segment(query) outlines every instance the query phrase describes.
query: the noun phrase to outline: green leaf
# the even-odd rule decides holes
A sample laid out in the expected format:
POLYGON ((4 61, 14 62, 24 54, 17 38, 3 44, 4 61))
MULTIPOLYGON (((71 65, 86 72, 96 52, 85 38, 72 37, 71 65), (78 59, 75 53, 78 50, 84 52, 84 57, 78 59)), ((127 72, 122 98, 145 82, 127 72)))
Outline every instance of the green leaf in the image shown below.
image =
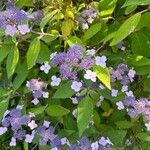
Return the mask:
POLYGON ((39 114, 43 113, 46 107, 44 106, 39 106, 41 107, 32 108, 28 109, 28 112, 31 112, 35 114, 35 115, 39 115, 39 114))
POLYGON ((39 38, 35 38, 31 43, 28 50, 27 55, 27 63, 28 69, 31 69, 35 64, 39 54, 40 50, 40 39, 39 38))
POLYGON ((103 18, 103 16, 107 16, 112 14, 116 6, 116 4, 117 0, 102 0, 99 2, 99 6, 100 14, 103 18))
POLYGON ((145 79, 143 83, 144 83, 144 91, 146 91, 150 92, 150 78, 146 79, 145 79))
POLYGON ((130 6, 133 5, 133 6, 136 5, 149 5, 150 4, 150 0, 126 0, 123 6, 122 7, 130 6))
POLYGON ((0 63, 4 60, 9 53, 9 52, 11 49, 12 45, 8 45, 4 44, 1 48, 0 46, 0 63))
POLYGON ((73 20, 69 19, 67 20, 65 20, 62 24, 62 29, 61 27, 62 33, 62 34, 65 38, 66 37, 70 35, 74 26, 74 24, 73 20))
POLYGON ((142 13, 140 21, 136 28, 138 30, 139 30, 144 27, 150 27, 150 18, 149 20, 150 16, 150 12, 147 12, 143 14, 142 13))
POLYGON ((150 65, 150 59, 147 58, 143 56, 133 55, 129 56, 128 55, 127 61, 128 63, 133 65, 134 66, 143 66, 150 65))
POLYGON ((131 48, 134 54, 139 55, 146 56, 144 57, 149 57, 150 55, 150 41, 149 37, 148 37, 141 31, 142 32, 138 32, 134 33, 131 40, 132 40, 132 43, 131 48))
POLYGON ((93 37, 94 35, 100 31, 101 27, 101 23, 97 23, 93 25, 89 28, 89 29, 85 31, 83 38, 84 41, 86 41, 93 37))
POLYGON ((145 75, 150 73, 150 65, 146 65, 146 66, 135 67, 136 74, 139 75, 145 75))
POLYGON ((22 84, 25 80, 28 74, 28 70, 26 64, 18 64, 17 69, 16 67, 16 71, 17 75, 13 81, 13 87, 14 91, 18 89, 22 84))
POLYGON ((7 109, 8 107, 9 102, 9 98, 6 99, 1 101, 0 102, 0 122, 2 120, 3 116, 3 115, 7 109))
POLYGON ((4 89, 5 88, 0 88, 0 98, 5 97, 11 94, 12 90, 4 89))
POLYGON ((53 97, 54 98, 59 99, 63 99, 72 97, 75 93, 75 91, 71 89, 71 83, 67 82, 68 83, 65 83, 59 86, 53 97))
POLYGON ((81 39, 75 36, 72 36, 68 38, 70 39, 67 40, 67 42, 69 45, 70 46, 76 43, 82 45, 83 44, 81 40, 79 40, 81 39))
POLYGON ((127 131, 123 130, 115 130, 107 132, 107 135, 109 139, 110 137, 110 141, 115 145, 120 146, 122 144, 125 137, 127 133, 127 131))
POLYGON ((132 16, 123 23, 116 33, 111 43, 109 44, 112 46, 113 46, 120 42, 133 32, 134 32, 134 31, 140 20, 141 15, 142 14, 138 13, 132 16))
POLYGON ((92 101, 89 97, 85 97, 79 104, 77 110, 78 108, 77 123, 79 132, 79 136, 81 136, 87 127, 87 126, 89 123, 93 114, 93 105, 92 101))
POLYGON ((108 68, 104 68, 100 66, 95 65, 93 68, 94 70, 97 74, 97 78, 109 89, 111 89, 110 80, 110 74, 108 68))
POLYGON ((42 20, 40 24, 40 28, 43 29, 45 26, 52 18, 58 11, 58 9, 57 9, 53 11, 48 13, 49 14, 46 14, 44 18, 42 20))
POLYGON ((51 105, 46 108, 46 113, 51 116, 56 117, 61 117, 68 114, 68 113, 71 111, 59 105, 51 105))
POLYGON ((8 56, 7 61, 6 67, 7 71, 8 78, 10 78, 13 74, 15 71, 19 58, 19 52, 17 47, 15 47, 15 48, 11 50, 8 56))
POLYGON ((126 129, 130 128, 134 126, 134 123, 129 121, 124 121, 126 120, 122 121, 119 121, 115 123, 118 128, 122 129, 126 129))

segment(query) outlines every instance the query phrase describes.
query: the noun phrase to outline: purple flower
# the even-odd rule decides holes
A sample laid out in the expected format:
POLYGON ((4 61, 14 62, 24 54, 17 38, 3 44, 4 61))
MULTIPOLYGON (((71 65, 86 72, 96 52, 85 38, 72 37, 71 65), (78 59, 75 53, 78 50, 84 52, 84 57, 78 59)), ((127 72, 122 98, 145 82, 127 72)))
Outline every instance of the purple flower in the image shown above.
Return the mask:
POLYGON ((97 141, 91 144, 91 146, 92 150, 99 150, 99 145, 97 141))
POLYGON ((66 53, 58 53, 57 55, 56 53, 52 59, 52 64, 53 66, 57 66, 63 64, 66 60, 66 53))
POLYGON ((22 35, 26 35, 25 34, 30 32, 30 28, 26 25, 18 25, 18 27, 17 27, 19 31, 22 35))
POLYGON ((32 131, 34 129, 38 126, 37 125, 34 120, 33 120, 29 122, 28 125, 32 131))
POLYGON ((33 94, 34 98, 38 98, 42 97, 42 91, 38 91, 40 90, 36 91, 33 91, 33 94))
POLYGON ((70 150, 82 150, 78 147, 80 146, 78 146, 74 144, 70 146, 70 150))
POLYGON ((95 55, 96 51, 93 49, 89 49, 91 50, 87 50, 86 53, 87 55, 91 55, 91 56, 95 55))
POLYGON ((80 141, 80 146, 82 150, 87 150, 91 148, 91 145, 87 137, 83 137, 80 141))
POLYGON ((136 109, 131 108, 129 109, 128 110, 128 115, 132 118, 138 117, 136 116, 138 115, 137 112, 134 110, 136 109))
POLYGON ((36 105, 40 102, 39 101, 37 98, 34 98, 32 101, 33 104, 36 105))
POLYGON ((45 64, 40 67, 40 70, 44 71, 44 73, 48 74, 50 69, 51 69, 51 67, 48 63, 47 61, 45 64))
POLYGON ((59 85, 61 81, 61 79, 56 77, 57 76, 52 76, 51 79, 52 79, 51 86, 59 86, 59 85))
POLYGON ((26 133, 26 131, 24 130, 18 130, 20 131, 15 131, 13 135, 14 138, 17 139, 21 140, 25 137, 26 133))
POLYGON ((130 69, 128 73, 129 78, 132 83, 134 81, 133 77, 134 78, 136 73, 135 70, 131 69, 130 69))
POLYGON ((61 140, 58 136, 56 137, 53 139, 52 138, 51 144, 52 149, 53 148, 57 147, 55 148, 60 148, 61 144, 61 140))
POLYGON ((6 29, 5 31, 6 35, 10 35, 12 37, 16 34, 17 30, 14 26, 8 25, 7 24, 6 29))
POLYGON ((29 117, 23 116, 21 116, 21 110, 19 109, 12 109, 9 114, 9 116, 7 116, 3 119, 2 124, 2 125, 6 127, 11 126, 11 129, 14 131, 16 131, 20 129, 22 125, 27 125, 28 121, 29 121, 29 117))
POLYGON ((116 97, 117 97, 118 93, 118 90, 112 89, 111 92, 111 96, 116 97))
POLYGON ((40 126, 42 127, 38 127, 37 131, 36 129, 38 135, 40 136, 40 145, 46 145, 49 140, 52 141, 55 137, 54 133, 54 129, 51 125, 49 128, 44 127, 46 126, 40 126))
POLYGON ((98 65, 102 67, 106 67, 106 60, 107 60, 106 56, 101 56, 103 57, 98 56, 97 55, 95 59, 96 61, 96 65, 98 65))
POLYGON ((39 10, 32 13, 33 18, 31 18, 31 21, 34 23, 32 24, 38 25, 44 16, 44 15, 43 11, 39 10))
POLYGON ((93 65, 94 63, 93 59, 89 58, 86 58, 82 60, 80 64, 80 68, 83 69, 88 70, 86 69, 90 69, 93 65))
POLYGON ((62 64, 60 67, 60 73, 63 78, 68 79, 70 76, 71 78, 71 68, 66 64, 62 64))
POLYGON ((118 110, 121 110, 125 108, 123 102, 121 101, 117 102, 116 104, 118 108, 118 110))
POLYGON ((30 91, 39 91, 37 90, 42 91, 42 88, 46 86, 45 85, 44 82, 40 81, 37 79, 33 79, 29 81, 28 80, 26 85, 30 91))
POLYGON ((84 76, 85 79, 89 79, 93 81, 94 82, 96 82, 96 73, 91 71, 92 70, 87 70, 85 75, 84 76))
POLYGON ((67 59, 67 63, 68 62, 72 65, 77 66, 80 59, 82 59, 83 55, 82 56, 82 51, 84 51, 84 48, 78 45, 74 45, 68 49, 67 56, 66 55, 67 59))
POLYGON ((130 81, 128 76, 123 76, 121 82, 119 82, 123 85, 127 85, 131 82, 130 81))
POLYGON ((16 146, 16 140, 13 136, 11 139, 10 146, 16 146))
POLYGON ((135 102, 135 98, 131 96, 128 96, 126 97, 124 102, 126 106, 134 106, 135 102))
POLYGON ((7 128, 5 127, 0 127, 0 135, 2 135, 6 133, 7 132, 7 128))
POLYGON ((73 81, 71 87, 75 92, 79 92, 82 86, 82 83, 81 82, 73 81))

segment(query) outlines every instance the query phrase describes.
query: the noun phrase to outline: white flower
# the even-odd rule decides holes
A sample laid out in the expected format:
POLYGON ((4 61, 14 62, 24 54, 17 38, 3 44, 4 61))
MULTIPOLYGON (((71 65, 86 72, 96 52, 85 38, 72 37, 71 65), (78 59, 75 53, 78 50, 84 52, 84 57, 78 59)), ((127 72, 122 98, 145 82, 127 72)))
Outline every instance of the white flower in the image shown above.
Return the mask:
POLYGON ((83 23, 82 26, 83 30, 90 28, 89 27, 87 23, 83 23))
POLYGON ((81 90, 82 84, 81 82, 73 81, 71 87, 75 92, 79 92, 81 90))
POLYGON ((97 141, 91 144, 91 146, 92 150, 99 150, 99 145, 97 141))
POLYGON ((0 135, 2 135, 6 133, 7 132, 7 128, 5 127, 0 127, 0 135))
POLYGON ((37 125, 33 119, 29 124, 28 122, 28 125, 32 131, 34 129, 38 126, 37 125))
POLYGON ((93 49, 89 50, 86 51, 87 55, 91 55, 91 56, 95 55, 96 51, 93 49))
POLYGON ((122 87, 121 91, 124 92, 128 91, 128 87, 129 86, 126 85, 122 86, 122 87))
POLYGON ((101 56, 103 57, 98 56, 94 59, 96 60, 96 65, 98 65, 102 67, 106 67, 106 60, 107 60, 106 56, 101 56))
POLYGON ((33 104, 36 105, 40 102, 39 101, 37 98, 34 98, 32 101, 33 104))
POLYGON ((93 81, 94 82, 96 82, 96 73, 91 71, 92 70, 87 70, 85 75, 84 76, 85 79, 89 79, 93 81))
POLYGON ((29 116, 30 118, 35 117, 35 114, 31 112, 29 112, 29 116))
POLYGON ((116 104, 118 108, 118 110, 121 110, 125 108, 123 102, 121 101, 117 102, 116 104))
POLYGON ((50 55, 50 59, 51 61, 54 57, 55 56, 57 55, 57 52, 55 52, 50 55))
POLYGON ((45 121, 44 119, 44 124, 43 125, 48 128, 50 124, 50 122, 49 121, 45 121))
POLYGON ((48 98, 49 97, 49 93, 47 92, 42 92, 43 98, 48 98))
POLYGON ((101 95, 99 100, 96 104, 97 107, 100 107, 102 102, 104 99, 103 95, 102 97, 101 95))
POLYGON ((25 137, 25 141, 28 143, 32 143, 34 136, 33 134, 29 135, 28 133, 25 137))
POLYGON ((10 146, 16 146, 16 140, 13 136, 11 139, 10 146))
POLYGON ((46 72, 44 73, 48 74, 50 69, 51 69, 51 67, 48 63, 47 61, 45 64, 40 67, 40 70, 46 72))
POLYGON ((103 146, 106 146, 107 144, 107 139, 106 141, 105 137, 101 137, 100 141, 99 139, 99 144, 103 146))
POLYGON ((150 131, 150 122, 148 123, 146 123, 145 126, 146 126, 148 131, 150 131))
POLYGON ((78 104, 78 100, 77 97, 72 97, 71 99, 73 104, 78 104))
POLYGON ((51 79, 52 79, 51 86, 59 86, 59 85, 61 81, 61 79, 56 77, 57 76, 52 76, 51 79))
POLYGON ((17 105, 16 109, 23 109, 24 105, 17 105))
POLYGON ((63 145, 67 144, 67 140, 68 141, 66 137, 65 137, 61 139, 61 145, 63 145))
POLYGON ((119 90, 112 89, 111 92, 111 94, 113 97, 117 97, 118 91, 119 90))
POLYGON ((75 109, 72 111, 72 114, 76 119, 77 115, 77 109, 75 109))
POLYGON ((132 79, 134 78, 136 73, 135 70, 131 69, 130 69, 128 73, 128 75, 130 79, 131 82, 135 81, 132 79))
POLYGON ((131 91, 127 91, 129 92, 125 92, 128 97, 130 97, 128 96, 134 97, 133 92, 131 91))

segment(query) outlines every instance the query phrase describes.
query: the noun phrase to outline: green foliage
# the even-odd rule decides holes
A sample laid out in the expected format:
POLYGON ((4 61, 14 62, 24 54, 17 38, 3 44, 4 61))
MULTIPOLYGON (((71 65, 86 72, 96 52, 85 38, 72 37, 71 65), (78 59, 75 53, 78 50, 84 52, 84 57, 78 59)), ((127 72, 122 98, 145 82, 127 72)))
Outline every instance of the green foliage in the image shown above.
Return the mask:
POLYGON ((90 121, 93 114, 93 105, 92 101, 89 97, 85 97, 79 104, 78 107, 77 122, 79 132, 79 136, 81 136, 87 127, 90 121))
POLYGON ((73 92, 75 91, 70 88, 71 84, 72 83, 66 82, 68 83, 65 83, 60 86, 59 87, 55 93, 53 97, 53 98, 60 99, 64 99, 69 98, 74 95, 75 92, 73 92))
POLYGON ((142 14, 138 13, 132 16, 123 23, 114 36, 114 37, 111 43, 110 44, 111 46, 115 45, 120 42, 133 32, 134 32, 134 31, 140 20, 141 15, 142 14))
POLYGON ((94 69, 94 70, 97 74, 98 79, 109 89, 111 89, 110 80, 110 76, 109 72, 107 68, 104 68, 100 66, 96 66, 95 64, 94 69))
POLYGON ((50 116, 57 117, 61 117, 68 114, 70 111, 67 109, 61 106, 57 105, 51 105, 47 107, 46 110, 47 114, 50 116))
POLYGON ((7 59, 7 64, 6 69, 7 67, 7 73, 9 79, 13 74, 15 71, 19 58, 19 51, 17 47, 14 47, 10 52, 7 59))
POLYGON ((35 38, 31 43, 28 50, 27 55, 27 63, 28 69, 31 69, 35 64, 39 54, 40 50, 40 39, 39 38, 35 38))

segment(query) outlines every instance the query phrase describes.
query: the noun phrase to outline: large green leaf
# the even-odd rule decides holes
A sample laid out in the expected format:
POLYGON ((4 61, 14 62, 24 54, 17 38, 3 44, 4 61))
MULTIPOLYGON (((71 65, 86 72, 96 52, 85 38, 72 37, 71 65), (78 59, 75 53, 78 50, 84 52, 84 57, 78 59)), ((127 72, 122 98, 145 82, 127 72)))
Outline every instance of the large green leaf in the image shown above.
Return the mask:
POLYGON ((39 106, 41 107, 37 107, 28 109, 28 112, 31 112, 35 114, 35 115, 39 115, 39 114, 43 113, 46 107, 44 106, 39 106))
POLYGON ((51 18, 52 20, 52 18, 58 11, 58 9, 57 9, 53 11, 48 13, 49 14, 46 14, 44 18, 42 20, 40 24, 40 28, 43 29, 45 26, 50 20, 51 18))
POLYGON ((74 23, 72 19, 67 19, 69 20, 65 20, 62 24, 61 31, 62 29, 62 35, 65 37, 69 36, 71 33, 74 26, 74 23))
POLYGON ((97 78, 109 89, 111 89, 110 80, 110 74, 108 68, 104 68, 100 66, 95 65, 93 68, 94 70, 97 74, 97 78))
POLYGON ((28 70, 26 64, 18 64, 17 68, 16 69, 17 76, 15 78, 13 82, 13 89, 16 90, 20 87, 25 80, 28 74, 28 70))
POLYGON ((53 97, 53 98, 57 98, 58 100, 58 98, 63 99, 72 97, 75 93, 75 91, 71 89, 71 83, 67 82, 68 83, 65 83, 59 86, 53 97))
POLYGON ((115 45, 120 42, 133 32, 134 32, 134 31, 140 20, 141 15, 142 14, 138 13, 132 16, 123 23, 116 33, 111 43, 110 44, 111 46, 115 45))
POLYGON ((134 123, 129 121, 123 120, 125 121, 118 121, 115 123, 118 128, 121 129, 126 129, 130 128, 134 126, 134 123))
POLYGON ((144 27, 150 27, 150 18, 149 20, 150 16, 150 12, 147 12, 143 14, 142 13, 141 18, 139 24, 138 24, 136 29, 139 30, 144 27))
POLYGON ((31 69, 35 64, 39 54, 40 50, 40 39, 39 38, 35 38, 31 43, 28 50, 27 55, 27 63, 28 69, 31 69))
POLYGON ((0 46, 0 64, 4 59, 7 55, 8 55, 10 50, 11 50, 12 45, 8 45, 4 44, 1 48, 0 46))
POLYGON ((89 29, 85 31, 83 38, 84 41, 86 41, 93 37, 94 35, 100 31, 101 27, 101 23, 97 23, 93 25, 89 28, 89 29))
POLYGON ((132 43, 131 48, 134 54, 139 55, 146 56, 144 57, 149 57, 150 55, 150 41, 149 37, 147 37, 142 31, 140 32, 134 33, 134 36, 133 34, 131 41, 132 39, 132 43))
POLYGON ((100 14, 103 18, 103 16, 107 16, 112 14, 115 8, 117 0, 102 0, 99 2, 99 6, 100 14))
POLYGON ((77 123, 79 132, 79 136, 81 136, 87 127, 87 126, 89 123, 93 114, 93 105, 92 101, 89 97, 85 97, 79 104, 77 110, 78 108, 77 123))
POLYGON ((1 101, 0 102, 0 122, 2 120, 3 116, 3 115, 7 109, 9 102, 9 98, 6 99, 1 101))
POLYGON ((8 56, 7 61, 6 67, 7 71, 8 78, 10 78, 13 74, 15 71, 19 58, 19 52, 17 47, 15 47, 15 48, 11 50, 8 56))
POLYGON ((122 144, 125 137, 127 133, 127 131, 123 130, 112 130, 114 131, 109 131, 107 134, 107 135, 110 139, 113 144, 118 146, 122 144))
POLYGON ((145 66, 150 65, 150 59, 147 58, 143 56, 137 55, 130 55, 132 56, 128 56, 127 61, 128 63, 133 65, 134 66, 145 66))
POLYGON ((149 5, 150 4, 150 0, 126 0, 123 6, 124 7, 134 5, 149 5))
POLYGON ((56 117, 60 117, 66 115, 71 111, 59 105, 51 105, 46 108, 46 113, 51 116, 56 117))

